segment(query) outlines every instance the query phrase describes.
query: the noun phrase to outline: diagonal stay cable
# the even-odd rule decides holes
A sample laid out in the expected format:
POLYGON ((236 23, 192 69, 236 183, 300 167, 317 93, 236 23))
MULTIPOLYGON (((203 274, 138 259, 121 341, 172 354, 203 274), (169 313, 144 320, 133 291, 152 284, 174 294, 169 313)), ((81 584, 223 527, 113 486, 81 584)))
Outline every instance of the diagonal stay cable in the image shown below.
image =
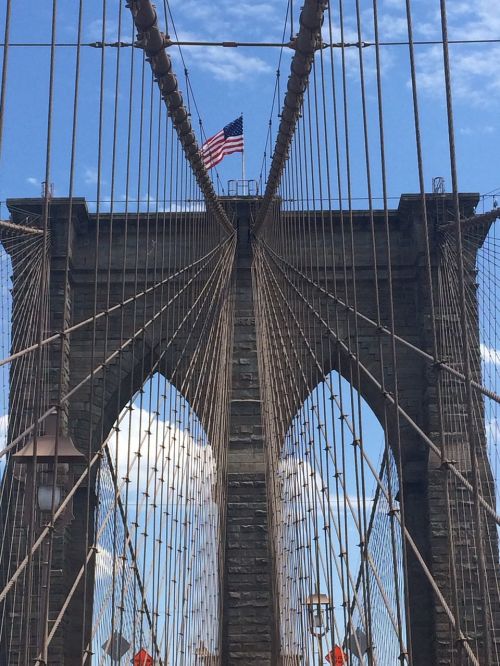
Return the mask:
MULTIPOLYGON (((306 275, 275 252, 269 245, 262 241, 268 251, 272 254, 275 259, 295 273, 305 281, 322 293, 328 298, 332 300, 334 304, 353 314, 364 322, 375 328, 378 333, 391 337, 393 336, 392 332, 385 325, 380 325, 374 320, 369 317, 358 310, 356 310, 338 296, 330 293, 326 289, 306 275)), ((428 353, 397 334, 394 334, 394 340, 416 353, 426 360, 431 363, 436 364, 434 357, 428 353)), ((474 389, 482 394, 500 404, 500 396, 483 385, 473 380, 471 384, 474 389)), ((464 374, 454 368, 444 361, 438 361, 437 367, 463 381, 465 378, 464 374)))
MULTIPOLYGON (((342 479, 342 474, 338 472, 336 461, 330 450, 328 451, 340 480, 340 484, 344 493, 345 502, 348 507, 358 534, 362 538, 362 529, 347 492, 347 490, 342 479)), ((379 573, 375 563, 367 551, 368 562, 375 576, 377 584, 382 594, 389 615, 394 628, 397 632, 397 627, 396 622, 392 614, 389 604, 386 600, 385 594, 379 573)), ((276 282, 276 278, 271 270, 269 271, 273 288, 270 301, 286 302, 285 296, 276 282)), ((295 347, 292 334, 287 331, 293 353, 297 364, 300 370, 303 380, 307 383, 305 372, 295 347)), ((309 352, 313 353, 306 341, 306 337, 300 327, 295 315, 290 312, 292 320, 296 326, 300 329, 300 335, 307 347, 309 352)), ((318 430, 326 445, 328 444, 327 434, 323 425, 318 425, 318 430)), ((336 519, 329 506, 329 511, 338 536, 339 530, 336 519)), ((341 411, 341 406, 338 402, 330 386, 331 399, 335 401, 341 411)), ((347 572, 353 590, 358 588, 351 577, 351 573, 347 572)), ((359 605, 356 592, 353 596, 353 604, 359 605)), ((354 433, 352 426, 345 420, 350 430, 354 433)), ((319 365, 319 369, 324 375, 324 368, 319 365)), ((313 459, 316 459, 316 453, 312 452, 313 459)), ((320 490, 315 487, 316 495, 320 490)), ((267 283, 264 280, 263 286, 267 283)), ((283 312, 280 313, 284 317, 283 312)))
MULTIPOLYGON (((192 264, 193 266, 201 261, 205 262, 189 280, 184 287, 173 296, 170 300, 143 328, 136 332, 134 336, 128 339, 102 363, 94 368, 93 374, 101 370, 113 360, 118 354, 122 352, 154 321, 185 291, 211 262, 212 256, 230 242, 232 238, 229 238, 220 245, 200 259, 192 264)), ((34 430, 35 422, 28 427, 13 440, 5 448, 0 451, 0 458, 17 445, 22 439, 34 430)), ((176 276, 191 267, 187 267, 146 290, 127 299, 126 303, 132 303, 138 298, 166 283, 176 276)), ((90 318, 48 338, 43 342, 49 342, 59 337, 63 337, 77 328, 92 322, 90 318)), ((82 386, 89 381, 90 374, 85 379, 72 389, 70 393, 65 396, 61 403, 67 402, 69 398, 82 386)), ((37 423, 43 422, 48 415, 54 412, 54 407, 51 407, 38 418, 37 423)), ((122 308, 124 303, 111 307, 109 311, 122 308)), ((36 349, 38 345, 34 345, 24 349, 21 355, 28 350, 36 349)), ((97 318, 105 315, 105 311, 97 315, 97 318)))
MULTIPOLYGON (((76 492, 81 485, 90 473, 91 468, 101 459, 103 448, 107 442, 107 438, 96 453, 90 460, 84 471, 74 484, 57 510, 54 514, 52 519, 44 528, 36 540, 33 544, 31 551, 33 554, 38 549, 46 536, 53 527, 56 521, 62 514, 76 492)), ((0 603, 4 599, 25 568, 28 562, 28 556, 26 556, 20 564, 13 575, 0 593, 0 603)), ((166 346, 163 352, 170 346, 175 336, 188 318, 188 314, 183 320, 166 346)), ((212 274, 216 275, 218 266, 214 270, 212 274)), ((224 263, 222 259, 218 263, 220 264, 224 263)))
POLYGON ((42 347, 68 335, 100 319, 109 317, 112 313, 122 310, 127 306, 150 294, 159 288, 179 277, 186 272, 208 259, 220 249, 222 245, 218 245, 208 252, 203 256, 168 276, 162 280, 114 305, 102 310, 94 316, 89 317, 49 336, 45 338, 39 343, 35 343, 16 352, 0 360, 0 367, 17 359, 24 355, 36 350, 40 345, 42 347))
MULTIPOLYGON (((333 336, 337 343, 352 360, 356 360, 353 352, 349 350, 347 345, 339 338, 337 333, 331 328, 323 318, 320 313, 316 311, 303 294, 291 283, 289 278, 282 269, 278 267, 283 274, 285 278, 290 284, 292 289, 296 294, 320 321, 328 332, 333 336)), ((398 412, 404 419, 415 431, 421 438, 427 447, 431 449, 436 455, 440 455, 439 449, 434 443, 403 408, 399 405, 398 412)), ((446 464, 448 468, 457 478, 468 491, 472 492, 472 485, 463 475, 458 469, 453 462, 447 460, 446 464)), ((479 501, 484 510, 500 525, 500 517, 492 506, 481 495, 479 501)), ((358 363, 362 372, 377 389, 381 391, 381 387, 380 383, 372 373, 362 363, 358 363)), ((392 396, 389 392, 385 391, 383 396, 390 404, 394 404, 394 400, 392 396)))

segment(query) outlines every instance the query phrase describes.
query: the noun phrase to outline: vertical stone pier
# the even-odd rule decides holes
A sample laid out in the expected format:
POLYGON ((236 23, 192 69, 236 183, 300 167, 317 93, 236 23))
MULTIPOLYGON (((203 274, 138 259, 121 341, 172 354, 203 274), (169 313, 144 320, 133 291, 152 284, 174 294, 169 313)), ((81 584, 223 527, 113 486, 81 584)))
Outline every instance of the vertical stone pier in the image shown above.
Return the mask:
POLYGON ((227 203, 233 207, 238 234, 236 257, 234 291, 234 327, 230 435, 228 458, 228 486, 226 526, 227 532, 226 545, 222 661, 224 665, 249 664, 253 666, 269 666, 276 662, 272 656, 272 630, 271 567, 268 538, 267 504, 260 393, 259 384, 254 306, 252 292, 251 264, 252 260, 249 230, 252 199, 242 198, 227 203))

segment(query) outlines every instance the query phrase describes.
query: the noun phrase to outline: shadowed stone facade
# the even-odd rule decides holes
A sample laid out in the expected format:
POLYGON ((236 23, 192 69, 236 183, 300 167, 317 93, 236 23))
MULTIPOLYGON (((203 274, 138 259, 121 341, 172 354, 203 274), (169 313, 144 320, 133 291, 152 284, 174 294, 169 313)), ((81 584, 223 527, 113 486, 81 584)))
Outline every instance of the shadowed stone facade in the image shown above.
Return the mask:
POLYGON ((273 651, 273 635, 271 567, 268 545, 267 504, 261 406, 256 339, 255 316, 251 270, 252 258, 250 238, 251 213, 254 206, 243 201, 229 204, 236 216, 238 236, 235 261, 233 357, 232 391, 230 409, 230 436, 228 456, 228 491, 225 587, 222 653, 224 666, 253 663, 257 666, 266 666, 277 663, 273 651))
MULTIPOLYGON (((277 609, 272 596, 272 563, 270 557, 264 447, 255 324, 250 223, 257 200, 245 198, 225 202, 235 215, 238 236, 233 281, 234 316, 227 489, 225 560, 221 652, 223 666, 242 664, 269 666, 279 663, 277 609)), ((194 336, 182 329, 163 355, 162 349, 187 315, 195 287, 187 286, 180 304, 169 309, 169 319, 160 317, 151 326, 147 326, 94 383, 93 395, 86 386, 69 402, 65 415, 71 436, 82 451, 94 448, 111 429, 117 416, 154 367, 180 388, 186 368, 176 366, 182 349, 187 365, 194 336), (106 404, 104 415, 96 404, 106 404)), ((300 359, 317 383, 333 369, 352 381, 382 423, 388 418, 388 432, 394 433, 394 414, 373 381, 352 374, 352 359, 344 348, 352 316, 342 303, 352 303, 353 281, 344 284, 339 213, 334 212, 295 218, 293 234, 308 241, 301 248, 302 258, 289 255, 289 247, 281 248, 285 260, 318 274, 326 250, 329 281, 338 283, 337 302, 319 295, 314 286, 304 286, 304 295, 326 319, 338 326, 328 340, 314 338, 313 319, 304 315, 303 325, 323 370, 311 368, 310 349, 298 346, 300 359), (333 230, 325 249, 324 236, 325 219, 333 230)), ((127 238, 123 236, 124 218, 115 214, 111 230, 108 217, 101 214, 98 281, 105 284, 109 255, 112 275, 111 305, 137 293, 137 285, 152 285, 161 280, 160 265, 152 256, 175 256, 179 270, 199 256, 189 244, 191 217, 184 215, 181 224, 173 214, 161 217, 171 227, 167 236, 158 235, 159 220, 142 218, 140 223, 129 222, 127 238), (151 243, 163 237, 164 248, 151 243), (125 285, 120 281, 125 260, 125 285)), ((77 199, 68 225, 68 201, 54 199, 51 204, 51 240, 50 259, 51 331, 60 331, 61 325, 86 320, 94 310, 94 257, 96 222, 83 201, 77 199), (62 308, 66 234, 71 233, 69 310, 62 308)), ((450 598, 446 513, 443 501, 443 470, 411 426, 400 420, 407 527, 449 602, 450 598)), ((420 349, 432 354, 429 300, 419 196, 403 195, 398 209, 390 212, 395 324, 397 334, 420 349)), ((88 327, 75 332, 65 342, 65 390, 79 385, 93 368, 153 316, 158 303, 152 296, 135 302, 124 318, 119 310, 98 323, 93 351, 88 327)), ((409 581, 408 593, 415 666, 450 664, 450 626, 437 606, 431 589, 412 553, 408 549, 409 581)), ((382 325, 389 321, 387 293, 387 255, 382 237, 383 214, 375 211, 378 271, 375 275, 368 211, 357 211, 353 218, 354 251, 358 311, 375 320, 373 285, 376 278, 380 286, 382 325)), ((398 346, 399 405, 432 440, 437 442, 436 388, 439 372, 411 350, 398 346)), ((75 498, 75 519, 58 538, 56 567, 60 570, 57 594, 53 595, 54 612, 68 591, 83 560, 85 543, 83 525, 85 488, 75 498)), ((389 395, 395 383, 388 338, 362 320, 358 324, 359 360, 377 382, 384 378, 389 395), (385 362, 380 367, 380 348, 385 362)), ((72 666, 80 663, 82 591, 79 593, 52 650, 53 664, 72 666)), ((440 265, 443 215, 448 199, 428 198, 432 256, 436 277, 440 265)), ((60 350, 57 344, 51 348, 51 403, 56 400, 60 350)), ((40 200, 10 200, 14 222, 19 209, 33 213, 41 212, 40 200)), ((188 389, 184 392, 210 435, 210 420, 203 400, 190 395, 188 389)), ((308 394, 304 395, 289 404, 288 418, 276 427, 282 438, 308 394)), ((491 570, 499 562, 495 527, 485 523, 491 545, 488 566, 491 570)), ((477 606, 477 579, 473 568, 465 574, 470 582, 465 601, 477 606)), ((464 216, 470 216, 477 201, 476 195, 461 195, 464 216)), ((169 285, 172 294, 195 277, 195 268, 169 285)), ((96 312, 110 306, 99 291, 96 312)), ((481 467, 482 478, 492 479, 484 457, 481 467)), ((478 445, 484 452, 484 433, 479 433, 478 445)), ((88 591, 87 613, 91 613, 91 590, 88 591)), ((295 371, 283 364, 283 377, 295 371)), ((496 614, 500 608, 497 598, 491 602, 496 614)), ((439 313, 440 321, 456 313, 439 313)), ((287 387, 275 387, 278 396, 287 387)), ((474 349, 476 367, 480 352, 474 349)))

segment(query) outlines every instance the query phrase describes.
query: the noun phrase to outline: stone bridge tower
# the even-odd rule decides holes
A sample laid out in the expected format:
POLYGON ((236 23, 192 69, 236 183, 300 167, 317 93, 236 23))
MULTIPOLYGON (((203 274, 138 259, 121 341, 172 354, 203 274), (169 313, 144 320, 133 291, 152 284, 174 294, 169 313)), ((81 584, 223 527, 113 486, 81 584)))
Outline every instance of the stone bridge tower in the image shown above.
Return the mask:
MULTIPOLYGON (((272 522, 266 490, 265 444, 262 429, 263 403, 258 361, 254 286, 252 282, 252 216, 259 199, 244 197, 224 201, 234 215, 237 236, 233 283, 234 318, 227 490, 225 560, 221 644, 221 656, 224 666, 250 663, 256 666, 279 665, 279 605, 272 597, 273 566, 269 544, 272 522)), ((53 199, 51 205, 50 291, 51 295, 50 331, 92 316, 93 265, 92 256, 95 245, 96 221, 83 200, 74 201, 72 220, 68 219, 68 200, 53 199), (63 309, 61 291, 67 234, 71 234, 70 309, 63 309)), ((403 479, 408 529, 446 599, 450 599, 445 507, 443 503, 443 470, 413 428, 402 426, 403 479)), ((396 333, 420 349, 431 354, 428 289, 426 284, 419 196, 404 195, 397 209, 389 212, 394 255, 389 258, 394 278, 396 333)), ((65 416, 72 439, 82 451, 89 440, 97 442, 109 432, 126 401, 141 385, 163 341, 148 333, 146 357, 127 353, 106 372, 106 382, 99 386, 110 409, 97 416, 90 429, 91 397, 86 393, 70 401, 65 416)), ((408 550, 411 634, 414 647, 414 666, 449 663, 450 628, 414 555, 408 550)), ((400 404, 420 429, 433 441, 437 435, 435 396, 439 373, 406 347, 398 351, 400 404)), ((74 520, 59 538, 54 567, 59 573, 55 610, 71 584, 85 556, 83 492, 74 499, 74 520)), ((111 268, 117 270, 133 245, 141 248, 139 271, 147 272, 147 241, 141 237, 146 227, 138 222, 126 238, 121 234, 120 216, 114 214, 112 244, 109 220, 101 213, 99 250, 102 272, 111 251, 111 268)), ((354 248, 358 277, 358 310, 369 318, 374 316, 370 285, 374 278, 368 211, 357 211, 353 217, 354 248)), ((76 598, 65 625, 53 644, 51 662, 66 666, 80 665, 82 592, 76 598)), ((92 370, 91 342, 84 331, 71 336, 63 355, 68 392, 92 370)), ((376 380, 391 370, 377 365, 379 336, 370 324, 359 325, 360 358, 376 380)), ((433 265, 437 275, 442 255, 440 241, 442 234, 436 198, 428 197, 433 265)), ((179 339, 162 361, 160 370, 171 381, 180 381, 173 373, 176 356, 187 340, 179 339)), ((383 395, 366 383, 358 388, 376 415, 382 420, 383 395)), ((14 222, 19 210, 40 213, 41 200, 10 200, 9 204, 14 222)), ((498 566, 496 528, 488 523, 483 526, 490 542, 488 568, 498 566)), ((132 322, 125 321, 125 332, 114 328, 119 321, 109 320, 107 341, 133 334, 132 322)), ((321 243, 321 214, 309 219, 312 249, 321 243)), ((181 226, 175 239, 179 258, 188 263, 190 249, 181 226)), ((116 283, 114 301, 133 295, 134 280, 127 274, 125 286, 116 283)), ((463 574, 468 577, 467 603, 477 603, 477 581, 473 569, 463 574)), ((477 195, 461 195, 463 215, 470 216, 477 202, 477 195)), ((342 372, 349 362, 338 368, 337 355, 321 359, 323 367, 342 372)), ((106 343, 103 327, 97 327, 96 354, 103 355, 106 343)), ((388 260, 382 247, 377 247, 378 269, 383 275, 388 260)), ((59 372, 60 349, 54 348, 51 366, 53 377, 59 372)), ((345 338, 346 311, 339 318, 338 340, 345 338)), ((481 471, 484 480, 492 481, 485 455, 481 471)), ((332 267, 337 245, 335 237, 327 251, 332 267)), ((326 300, 318 305, 323 313, 331 312, 334 305, 326 300)), ((92 590, 87 590, 87 613, 92 613, 92 590)), ((290 410, 289 421, 302 406, 299 400, 290 410)), ((438 312, 441 322, 457 313, 438 312)), ((312 265, 319 254, 313 251, 306 259, 312 265)), ((478 434, 478 446, 485 447, 484 432, 478 434)), ((197 411, 203 423, 204 405, 199 403, 197 411)), ((383 224, 383 215, 375 214, 375 225, 383 224)), ((496 597, 492 602, 497 615, 500 607, 496 597)), ((389 341, 384 338, 381 342, 387 353, 389 341)), ((9 664, 9 655, 2 654, 3 663, 9 664)), ((288 424, 283 422, 281 433, 285 434, 288 424)), ((452 349, 441 351, 451 358, 452 349)), ((472 351, 478 365, 478 349, 472 351)), ((333 210, 334 227, 339 218, 333 210)), ((22 649, 13 641, 13 651, 22 649)), ((137 314, 147 318, 151 311, 137 314)), ((353 285, 345 285, 346 295, 353 285)), ((272 387, 279 392, 287 387, 272 387)), ((322 348, 318 339, 316 353, 322 348)), ((154 282, 153 274, 145 279, 154 282)), ((297 217, 297 234, 301 223, 297 217)))

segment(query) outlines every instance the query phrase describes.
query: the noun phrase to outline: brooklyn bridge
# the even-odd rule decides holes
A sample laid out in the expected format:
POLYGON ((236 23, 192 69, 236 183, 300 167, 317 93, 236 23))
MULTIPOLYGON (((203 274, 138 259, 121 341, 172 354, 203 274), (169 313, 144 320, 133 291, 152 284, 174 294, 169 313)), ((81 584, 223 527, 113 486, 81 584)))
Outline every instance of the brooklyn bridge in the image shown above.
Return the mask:
MULTIPOLYGON (((457 90, 446 1, 431 2, 438 39, 419 40, 418 8, 401 1, 404 39, 383 41, 377 1, 282 0, 283 39, 221 42, 178 33, 174 19, 181 3, 144 0, 96 0, 44 3, 45 28, 12 0, 1 0, 0 152, 4 201, 0 209, 1 320, 0 545, 0 665, 79 666, 83 664, 313 666, 327 663, 350 666, 500 666, 499 471, 500 335, 495 313, 500 309, 497 251, 500 212, 495 197, 462 190, 455 114, 457 90), (201 103, 186 67, 190 52, 200 63, 249 48, 271 50, 278 65, 259 177, 234 176, 225 184, 200 116, 201 103), (420 87, 419 47, 439 55, 442 134, 431 136, 420 87), (385 53, 392 47, 407 70, 389 113, 386 100, 385 53), (394 197, 392 175, 412 171, 414 187, 394 197), (16 175, 25 153, 38 164, 40 179, 16 175), (447 179, 427 176, 436 151, 447 164, 447 179), (94 142, 96 157, 82 180, 80 158, 94 142), (408 120, 407 143, 391 140, 391 130, 408 120), (26 195, 25 179, 40 188, 35 197, 26 195), (81 195, 86 182, 95 194, 81 195)), ((228 153, 242 150, 245 126, 245 156, 257 150, 249 136, 252 111, 219 132, 228 153)), ((212 95, 221 119, 232 101, 212 95)), ((482 42, 474 33, 459 48, 482 42)), ((257 3, 245 21, 270 3, 257 3)), ((484 39, 484 49, 496 49, 495 39, 484 39)), ((229 22, 215 26, 221 37, 229 22)))

